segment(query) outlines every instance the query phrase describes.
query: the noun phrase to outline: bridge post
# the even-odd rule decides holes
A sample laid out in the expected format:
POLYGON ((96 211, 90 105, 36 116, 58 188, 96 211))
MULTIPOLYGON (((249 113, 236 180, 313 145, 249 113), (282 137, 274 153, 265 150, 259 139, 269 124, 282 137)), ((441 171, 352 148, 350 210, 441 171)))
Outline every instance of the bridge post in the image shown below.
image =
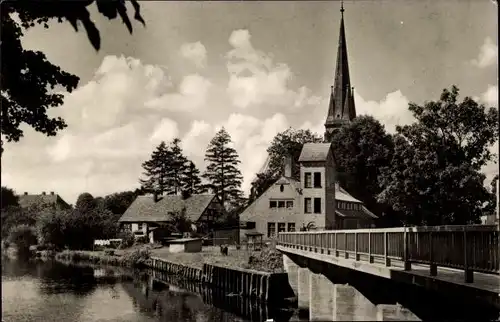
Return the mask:
POLYGON ((418 317, 409 310, 405 308, 400 305, 393 305, 379 304, 377 307, 377 321, 422 321, 418 317))
POLYGON ((354 287, 347 284, 334 284, 333 301, 333 316, 328 320, 339 321, 366 321, 375 320, 377 316, 377 307, 354 287))
POLYGON ((311 272, 308 267, 301 268, 303 267, 298 267, 298 271, 297 278, 298 276, 297 295, 297 300, 299 312, 301 310, 309 310, 310 300, 310 276, 311 272))
POLYGON ((433 231, 429 232, 429 260, 430 276, 436 276, 437 274, 437 265, 438 264, 434 263, 434 250, 433 235, 433 231))
MULTIPOLYGON (((464 226, 463 229, 464 249, 464 279, 465 283, 472 283, 473 281, 473 271, 470 267, 469 260, 469 250, 468 243, 466 226, 464 226)), ((474 247, 472 247, 472 250, 475 251, 474 247)), ((472 243, 475 240, 471 240, 472 243)))
POLYGON ((283 255, 283 264, 285 272, 288 274, 288 280, 291 287, 296 297, 298 297, 298 271, 300 267, 288 256, 284 254, 283 255))
POLYGON ((311 271, 310 275, 310 296, 309 319, 311 321, 331 321, 334 307, 334 289, 335 285, 325 276, 326 275, 313 273, 311 271))
POLYGON ((408 241, 409 236, 406 225, 404 227, 404 259, 403 257, 404 263, 404 270, 406 271, 410 271, 411 269, 411 263, 409 253, 409 239, 408 241))

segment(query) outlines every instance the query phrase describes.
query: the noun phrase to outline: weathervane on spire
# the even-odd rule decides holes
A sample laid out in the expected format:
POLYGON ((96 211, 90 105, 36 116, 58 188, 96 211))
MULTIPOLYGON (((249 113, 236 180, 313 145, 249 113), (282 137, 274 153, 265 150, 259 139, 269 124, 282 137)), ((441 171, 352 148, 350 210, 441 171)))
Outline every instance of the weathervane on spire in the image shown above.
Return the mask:
POLYGON ((343 14, 344 10, 345 12, 343 5, 343 0, 341 0, 341 7, 340 11, 343 16, 343 14))

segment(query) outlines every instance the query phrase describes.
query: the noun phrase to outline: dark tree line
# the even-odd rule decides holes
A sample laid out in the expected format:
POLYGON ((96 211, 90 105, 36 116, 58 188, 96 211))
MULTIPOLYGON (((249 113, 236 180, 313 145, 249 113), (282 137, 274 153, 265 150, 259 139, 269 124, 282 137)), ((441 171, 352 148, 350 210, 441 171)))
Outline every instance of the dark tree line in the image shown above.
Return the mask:
POLYGON ((185 157, 180 146, 181 140, 176 138, 168 144, 163 141, 158 145, 152 153, 150 159, 144 162, 142 166, 144 170, 143 174, 144 178, 140 180, 142 190, 151 193, 174 195, 176 194, 185 193, 189 195, 202 193, 206 192, 206 188, 201 182, 199 175, 200 172, 192 161, 185 157))
POLYGON ((182 140, 175 138, 171 143, 161 142, 152 153, 150 159, 141 164, 144 170, 143 177, 140 181, 144 192, 170 195, 177 194, 190 195, 210 192, 217 196, 227 211, 227 218, 221 220, 226 224, 230 223, 236 225, 238 221, 238 212, 245 203, 241 186, 243 178, 239 169, 240 160, 237 152, 232 145, 232 141, 228 132, 223 127, 210 142, 205 153, 206 169, 202 175, 196 165, 184 155, 180 146, 182 140))

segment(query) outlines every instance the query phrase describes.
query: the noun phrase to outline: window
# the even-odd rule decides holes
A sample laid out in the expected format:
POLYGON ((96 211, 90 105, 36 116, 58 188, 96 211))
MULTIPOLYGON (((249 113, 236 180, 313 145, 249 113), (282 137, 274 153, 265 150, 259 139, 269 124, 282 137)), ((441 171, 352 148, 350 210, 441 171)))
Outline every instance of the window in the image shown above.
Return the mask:
POLYGON ((270 208, 293 208, 293 200, 271 200, 270 203, 270 208))
POLYGON ((290 232, 294 232, 295 230, 295 223, 288 223, 288 231, 290 232))
POLYGON ((282 183, 280 186, 280 192, 283 192, 284 190, 284 186, 282 183))
POLYGON ((311 188, 312 186, 312 174, 310 172, 306 172, 305 174, 304 185, 305 188, 311 188))
POLYGON ((254 222, 247 222, 246 225, 246 229, 255 229, 256 227, 256 223, 254 222))
POLYGON ((287 231, 286 230, 286 224, 284 223, 278 223, 278 233, 283 232, 287 231))
POLYGON ((267 237, 270 238, 275 236, 276 224, 273 222, 268 222, 267 237))
POLYGON ((304 201, 304 212, 307 213, 312 213, 312 209, 311 198, 305 198, 304 201))
POLYGON ((321 173, 319 172, 315 172, 314 175, 314 188, 320 188, 322 187, 321 180, 321 173))
POLYGON ((143 223, 138 223, 138 230, 143 230, 143 223))
POLYGON ((321 213, 322 212, 321 209, 321 198, 314 198, 314 213, 317 214, 321 213))

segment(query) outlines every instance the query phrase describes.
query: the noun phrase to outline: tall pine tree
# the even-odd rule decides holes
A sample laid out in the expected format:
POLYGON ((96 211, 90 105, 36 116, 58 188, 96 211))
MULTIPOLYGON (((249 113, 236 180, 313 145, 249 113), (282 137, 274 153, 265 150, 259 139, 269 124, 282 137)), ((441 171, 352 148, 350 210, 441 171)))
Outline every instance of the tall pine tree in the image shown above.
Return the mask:
POLYGON ((188 160, 183 154, 183 152, 180 146, 181 141, 179 138, 175 138, 170 144, 168 148, 171 158, 170 165, 167 170, 167 194, 180 194, 183 187, 188 165, 188 160))
POLYGON ((241 202, 243 193, 241 190, 242 176, 238 166, 240 162, 239 157, 236 150, 230 146, 231 138, 228 132, 223 127, 211 141, 207 149, 204 160, 209 162, 206 170, 203 176, 208 182, 207 187, 211 189, 220 199, 224 206, 236 206, 241 202))
POLYGON ((145 178, 139 180, 141 184, 141 189, 147 192, 153 193, 154 192, 161 194, 168 191, 167 187, 168 183, 168 170, 171 166, 172 160, 172 155, 164 141, 162 141, 153 152, 150 159, 144 162, 142 166, 144 170, 143 174, 145 178))
POLYGON ((189 195, 205 193, 206 189, 202 184, 200 177, 200 172, 196 166, 192 161, 189 161, 186 170, 185 175, 183 179, 183 191, 189 195))

